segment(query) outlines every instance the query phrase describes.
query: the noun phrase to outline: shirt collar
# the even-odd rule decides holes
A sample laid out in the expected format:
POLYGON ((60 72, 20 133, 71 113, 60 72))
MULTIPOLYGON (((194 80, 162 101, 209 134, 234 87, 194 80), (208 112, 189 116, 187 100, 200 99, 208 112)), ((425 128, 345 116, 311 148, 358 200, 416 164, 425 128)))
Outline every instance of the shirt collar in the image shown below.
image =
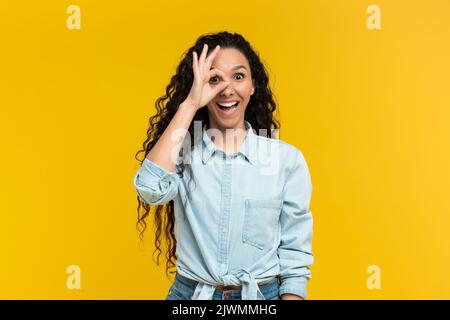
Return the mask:
MULTIPOLYGON (((246 136, 241 144, 237 153, 242 155, 252 164, 256 161, 256 142, 257 135, 252 131, 254 130, 251 125, 247 120, 244 120, 244 124, 247 130, 248 130, 246 136)), ((219 150, 215 144, 211 139, 207 133, 208 124, 204 124, 202 132, 203 132, 202 137, 203 144, 202 147, 202 161, 204 165, 215 152, 219 150)))

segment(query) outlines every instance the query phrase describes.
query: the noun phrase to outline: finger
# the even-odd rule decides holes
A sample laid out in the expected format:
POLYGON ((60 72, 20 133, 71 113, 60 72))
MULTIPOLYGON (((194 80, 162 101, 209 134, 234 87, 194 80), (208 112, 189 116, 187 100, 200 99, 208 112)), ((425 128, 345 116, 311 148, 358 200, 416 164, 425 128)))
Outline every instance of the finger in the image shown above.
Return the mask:
POLYGON ((221 79, 226 80, 226 74, 222 71, 220 69, 214 68, 210 70, 209 70, 206 75, 207 75, 206 77, 208 80, 208 82, 210 78, 215 76, 219 76, 221 79))
MULTIPOLYGON (((221 79, 222 79, 220 75, 219 75, 215 69, 213 69, 209 71, 205 74, 203 79, 205 83, 208 83, 213 77, 217 76, 221 79)), ((216 82, 215 84, 217 84, 216 82)))
POLYGON ((194 77, 198 77, 199 72, 198 67, 198 59, 197 54, 194 50, 193 53, 193 64, 192 68, 193 66, 194 77))
POLYGON ((228 81, 224 81, 222 82, 221 82, 217 85, 214 87, 213 86, 213 91, 215 95, 222 91, 228 86, 230 82, 228 81))
POLYGON ((220 50, 220 46, 218 44, 215 48, 209 55, 206 59, 205 64, 205 70, 209 70, 215 57, 219 51, 220 50))
POLYGON ((227 86, 230 82, 231 81, 228 81, 225 75, 225 73, 218 69, 213 69, 208 72, 206 77, 205 78, 205 83, 209 82, 212 77, 219 76, 222 81, 215 83, 211 83, 214 84, 216 88, 217 87, 227 86))
POLYGON ((205 59, 207 54, 208 46, 207 44, 204 44, 202 52, 200 56, 199 63, 199 67, 201 71, 204 71, 204 65, 205 59))

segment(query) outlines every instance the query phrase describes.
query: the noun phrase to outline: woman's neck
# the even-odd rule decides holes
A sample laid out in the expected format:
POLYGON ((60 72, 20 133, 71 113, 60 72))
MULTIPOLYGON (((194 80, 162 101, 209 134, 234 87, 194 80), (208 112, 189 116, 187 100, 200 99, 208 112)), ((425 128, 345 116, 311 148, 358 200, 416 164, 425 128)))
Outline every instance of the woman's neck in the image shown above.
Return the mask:
POLYGON ((208 129, 214 129, 218 130, 221 134, 217 136, 215 135, 211 138, 215 144, 217 148, 223 151, 228 155, 234 154, 239 150, 240 146, 245 139, 248 130, 245 126, 244 121, 240 126, 233 128, 228 128, 217 125, 210 122, 208 129))

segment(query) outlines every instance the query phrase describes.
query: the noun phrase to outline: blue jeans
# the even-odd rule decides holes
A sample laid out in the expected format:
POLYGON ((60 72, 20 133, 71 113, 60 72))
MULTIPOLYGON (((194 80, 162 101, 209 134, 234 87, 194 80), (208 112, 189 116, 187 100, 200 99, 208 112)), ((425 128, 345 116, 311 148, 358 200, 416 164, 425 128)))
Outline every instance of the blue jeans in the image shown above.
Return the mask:
MULTIPOLYGON (((194 293, 196 286, 198 282, 194 280, 184 277, 177 273, 173 283, 166 297, 166 300, 190 300, 194 293)), ((258 285, 261 292, 267 300, 280 300, 279 293, 279 286, 278 278, 275 278, 272 282, 266 283, 258 285)), ((241 290, 229 290, 225 291, 215 290, 212 300, 241 300, 241 290)))

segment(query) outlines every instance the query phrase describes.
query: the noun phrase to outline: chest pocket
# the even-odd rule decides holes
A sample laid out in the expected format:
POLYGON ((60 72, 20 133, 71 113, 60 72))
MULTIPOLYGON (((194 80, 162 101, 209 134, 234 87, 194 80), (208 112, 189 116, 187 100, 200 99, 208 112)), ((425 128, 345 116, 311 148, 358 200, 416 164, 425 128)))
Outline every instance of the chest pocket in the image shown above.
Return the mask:
POLYGON ((243 242, 252 245, 261 250, 273 244, 275 236, 278 229, 278 223, 283 201, 280 199, 251 199, 247 198, 245 201, 245 206, 244 221, 242 239, 243 242))

